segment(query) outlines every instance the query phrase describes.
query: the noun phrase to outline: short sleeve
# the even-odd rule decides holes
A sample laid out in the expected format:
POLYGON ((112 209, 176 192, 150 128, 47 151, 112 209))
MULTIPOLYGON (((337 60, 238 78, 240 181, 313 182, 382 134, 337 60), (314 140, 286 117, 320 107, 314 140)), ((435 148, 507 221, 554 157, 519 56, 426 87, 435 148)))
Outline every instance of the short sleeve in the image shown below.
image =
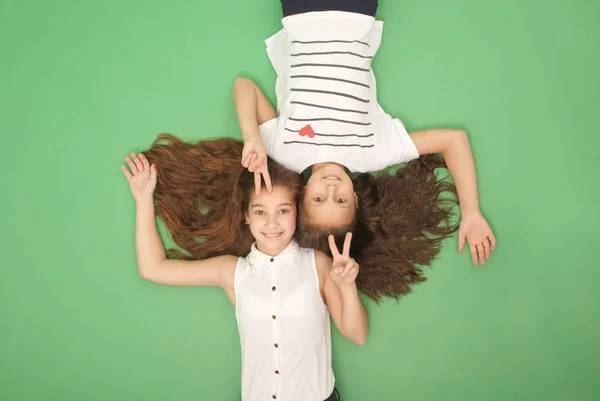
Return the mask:
POLYGON ((410 161, 419 157, 419 154, 416 146, 406 130, 402 122, 398 119, 391 118, 390 116, 386 115, 383 122, 383 129, 385 137, 385 143, 387 166, 410 161))
POLYGON ((272 119, 265 122, 258 127, 262 138, 267 150, 274 148, 276 135, 276 131, 278 126, 279 117, 272 119))

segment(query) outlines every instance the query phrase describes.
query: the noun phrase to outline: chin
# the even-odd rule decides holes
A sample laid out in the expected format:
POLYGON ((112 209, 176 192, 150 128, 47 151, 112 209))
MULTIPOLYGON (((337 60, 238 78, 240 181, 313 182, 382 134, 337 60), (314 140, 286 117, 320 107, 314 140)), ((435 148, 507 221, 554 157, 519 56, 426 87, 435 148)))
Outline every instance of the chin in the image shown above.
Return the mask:
POLYGON ((277 237, 266 238, 263 234, 259 242, 257 239, 257 245, 261 248, 266 250, 279 251, 279 252, 286 248, 290 244, 292 237, 284 233, 277 237))

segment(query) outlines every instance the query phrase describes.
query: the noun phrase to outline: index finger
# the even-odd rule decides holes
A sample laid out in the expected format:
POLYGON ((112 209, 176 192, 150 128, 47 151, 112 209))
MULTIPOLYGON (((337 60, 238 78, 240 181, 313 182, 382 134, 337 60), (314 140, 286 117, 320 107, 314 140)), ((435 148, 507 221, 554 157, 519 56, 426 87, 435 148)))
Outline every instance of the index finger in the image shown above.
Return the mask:
POLYGON ((252 156, 252 153, 251 153, 247 155, 246 156, 246 157, 242 159, 242 161, 241 163, 243 167, 248 168, 251 156, 252 156))
POLYGON ((255 185, 255 193, 257 196, 260 195, 261 189, 261 173, 257 171, 255 173, 254 171, 255 185))
POLYGON ((272 186, 270 177, 267 166, 265 165, 264 171, 262 172, 266 187, 268 192, 271 193, 272 191, 272 186))
POLYGON ((330 234, 328 237, 328 240, 330 248, 331 253, 334 258, 340 256, 340 254, 334 239, 334 236, 330 234))
POLYGON ((345 237, 344 245, 343 250, 343 255, 350 257, 349 256, 350 248, 352 237, 352 233, 350 232, 348 232, 345 237))

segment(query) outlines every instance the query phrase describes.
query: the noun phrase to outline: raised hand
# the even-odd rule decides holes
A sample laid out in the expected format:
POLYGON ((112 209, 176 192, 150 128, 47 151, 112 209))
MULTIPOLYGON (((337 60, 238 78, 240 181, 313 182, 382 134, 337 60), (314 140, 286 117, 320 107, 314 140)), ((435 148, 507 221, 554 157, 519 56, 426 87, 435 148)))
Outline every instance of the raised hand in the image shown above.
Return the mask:
POLYGON ((255 191, 256 195, 259 195, 261 190, 261 174, 264 179, 267 190, 270 194, 272 190, 271 180, 268 172, 266 148, 262 139, 258 139, 254 140, 245 140, 242 156, 242 165, 250 171, 254 173, 255 181, 255 191))
POLYGON ((359 266, 354 259, 349 256, 352 235, 349 231, 346 235, 343 247, 343 251, 341 255, 335 243, 333 235, 328 236, 330 249, 333 259, 333 264, 330 273, 331 277, 338 286, 349 285, 354 284, 359 272, 359 266))
POLYGON ((139 156, 132 152, 125 160, 129 166, 131 172, 124 166, 121 167, 122 170, 129 183, 132 194, 137 202, 148 197, 152 198, 153 193, 157 182, 157 174, 155 165, 151 165, 145 156, 140 153, 139 156))
POLYGON ((492 252, 496 246, 496 239, 489 225, 484 217, 479 213, 471 213, 462 216, 458 235, 460 240, 458 241, 459 252, 463 251, 466 240, 469 246, 473 262, 476 266, 485 264, 485 261, 490 258, 492 252))

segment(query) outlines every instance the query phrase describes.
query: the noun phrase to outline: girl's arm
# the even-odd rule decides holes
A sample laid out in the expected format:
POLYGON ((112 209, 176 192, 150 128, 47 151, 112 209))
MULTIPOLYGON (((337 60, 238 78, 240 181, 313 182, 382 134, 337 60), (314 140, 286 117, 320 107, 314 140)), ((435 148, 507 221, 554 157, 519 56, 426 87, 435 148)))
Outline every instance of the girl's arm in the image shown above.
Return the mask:
POLYGON ((242 156, 242 165, 255 175, 255 190, 258 195, 260 192, 260 178, 262 173, 268 191, 271 192, 271 184, 267 169, 267 155, 266 148, 259 130, 259 126, 268 121, 277 117, 277 114, 267 99, 257 86, 250 79, 239 77, 235 83, 233 93, 234 102, 239 123, 244 141, 244 146, 242 156))
POLYGON ((359 296, 355 281, 358 274, 359 266, 349 256, 351 233, 346 236, 343 253, 340 255, 331 235, 330 240, 330 247, 334 256, 333 263, 331 258, 320 252, 315 252, 317 265, 326 273, 321 275, 323 282, 323 295, 331 316, 336 326, 342 335, 356 344, 361 345, 365 344, 368 336, 368 314, 359 296))
POLYGON ((461 130, 447 129, 430 129, 432 130, 417 131, 409 134, 415 144, 420 155, 427 154, 441 153, 455 182, 460 202, 461 213, 464 214, 479 212, 479 206, 475 166, 469 142, 466 132, 461 130))
POLYGON ((248 78, 240 77, 235 80, 233 94, 234 102, 239 123, 244 141, 255 141, 262 140, 258 127, 264 123, 277 117, 277 113, 268 100, 254 82, 248 78))
POLYGON ((419 154, 426 154, 441 153, 454 180, 457 189, 460 205, 462 218, 459 233, 459 251, 462 251, 466 239, 469 243, 474 264, 484 264, 486 259, 489 259, 491 250, 495 249, 496 241, 491 229, 481 213, 478 199, 477 180, 474 161, 466 131, 451 129, 433 129, 414 132, 409 134, 416 146, 419 154))
POLYGON ((222 256, 200 261, 168 260, 156 226, 153 194, 156 183, 156 165, 151 166, 142 153, 138 156, 133 153, 126 160, 131 170, 130 173, 124 165, 122 169, 130 185, 131 190, 136 202, 136 247, 139 273, 145 279, 162 284, 188 286, 216 286, 224 288, 228 294, 232 294, 234 271, 238 259, 233 256, 222 256))

